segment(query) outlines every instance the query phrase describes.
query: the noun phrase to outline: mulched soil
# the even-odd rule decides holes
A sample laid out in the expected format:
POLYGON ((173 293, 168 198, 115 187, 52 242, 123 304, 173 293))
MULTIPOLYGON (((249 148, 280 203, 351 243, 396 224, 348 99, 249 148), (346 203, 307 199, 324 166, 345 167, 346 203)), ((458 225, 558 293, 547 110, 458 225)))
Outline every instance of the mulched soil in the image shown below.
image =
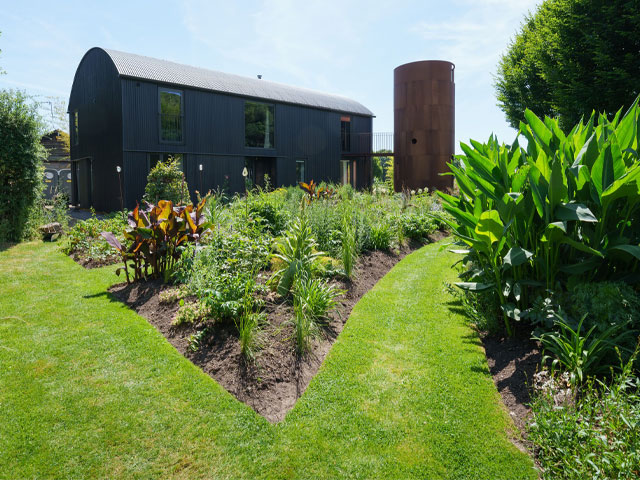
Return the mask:
MULTIPOLYGON (((531 333, 525 329, 516 331, 512 337, 494 336, 481 333, 482 342, 485 350, 490 371, 496 386, 509 413, 522 435, 523 439, 526 439, 526 428, 530 413, 531 389, 534 379, 534 375, 539 368, 541 360, 540 345, 536 342, 530 339, 531 333)), ((526 447, 518 439, 514 439, 514 443, 521 448, 526 447)))
MULTIPOLYGON (((212 325, 197 352, 189 350, 189 337, 199 330, 192 325, 172 326, 172 321, 179 307, 175 304, 160 304, 159 293, 168 288, 158 281, 140 282, 132 285, 120 284, 109 289, 115 297, 132 308, 158 329, 177 350, 208 374, 239 400, 247 404, 271 422, 280 422, 303 393, 325 358, 335 340, 343 328, 354 305, 399 261, 420 245, 412 245, 394 253, 378 251, 367 253, 359 258, 352 281, 333 281, 336 285, 346 291, 335 311, 330 314, 322 338, 313 341, 311 351, 304 356, 296 355, 292 326, 293 308, 273 294, 265 296, 265 310, 268 316, 268 322, 262 333, 263 346, 256 354, 255 361, 247 363, 241 353, 234 322, 218 322, 212 325)), ((439 232, 430 240, 435 241, 444 236, 439 232)))

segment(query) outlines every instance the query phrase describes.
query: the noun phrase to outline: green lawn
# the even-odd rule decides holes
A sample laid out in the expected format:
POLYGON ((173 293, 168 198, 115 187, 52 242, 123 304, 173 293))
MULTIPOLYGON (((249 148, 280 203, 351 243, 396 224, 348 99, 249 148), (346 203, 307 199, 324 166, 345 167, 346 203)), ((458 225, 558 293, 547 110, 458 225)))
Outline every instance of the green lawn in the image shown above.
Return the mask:
POLYGON ((454 279, 452 254, 438 251, 439 245, 427 246, 404 259, 359 302, 324 364, 301 399, 282 423, 273 426, 233 397, 178 353, 153 326, 104 292, 116 279, 113 266, 88 272, 57 251, 55 245, 30 242, 0 251, 0 477, 23 478, 268 478, 499 479, 536 478, 531 459, 511 445, 507 434, 513 427, 492 382, 477 336, 461 316, 449 310, 442 281, 454 279))

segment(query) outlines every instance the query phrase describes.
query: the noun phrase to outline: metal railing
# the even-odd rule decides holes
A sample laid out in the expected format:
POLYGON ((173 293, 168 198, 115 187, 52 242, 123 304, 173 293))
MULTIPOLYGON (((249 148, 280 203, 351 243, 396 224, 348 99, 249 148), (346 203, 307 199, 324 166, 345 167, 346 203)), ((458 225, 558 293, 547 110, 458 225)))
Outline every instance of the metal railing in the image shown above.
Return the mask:
POLYGON ((374 153, 384 151, 392 154, 394 147, 394 134, 391 132, 374 132, 372 133, 358 133, 352 134, 350 139, 351 147, 349 152, 344 152, 352 155, 366 153, 374 153))

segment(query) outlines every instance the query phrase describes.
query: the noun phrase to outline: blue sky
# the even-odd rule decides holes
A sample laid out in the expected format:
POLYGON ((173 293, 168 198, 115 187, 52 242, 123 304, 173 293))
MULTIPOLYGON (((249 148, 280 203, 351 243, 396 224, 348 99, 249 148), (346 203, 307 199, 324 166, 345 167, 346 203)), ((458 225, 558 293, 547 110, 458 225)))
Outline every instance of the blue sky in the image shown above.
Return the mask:
POLYGON ((393 68, 410 61, 434 59, 448 60, 456 64, 456 145, 470 138, 484 140, 494 131, 501 141, 511 142, 517 133, 507 125, 504 115, 496 105, 492 79, 498 60, 519 28, 526 13, 535 9, 540 0, 359 1, 339 0, 217 1, 195 0, 142 2, 144 1, 73 2, 5 1, 0 14, 0 67, 8 73, 0 76, 0 88, 19 88, 35 95, 68 97, 76 68, 84 53, 93 46, 100 46, 247 76, 262 74, 265 79, 342 95, 358 100, 375 113, 374 131, 389 132, 393 130, 393 68))

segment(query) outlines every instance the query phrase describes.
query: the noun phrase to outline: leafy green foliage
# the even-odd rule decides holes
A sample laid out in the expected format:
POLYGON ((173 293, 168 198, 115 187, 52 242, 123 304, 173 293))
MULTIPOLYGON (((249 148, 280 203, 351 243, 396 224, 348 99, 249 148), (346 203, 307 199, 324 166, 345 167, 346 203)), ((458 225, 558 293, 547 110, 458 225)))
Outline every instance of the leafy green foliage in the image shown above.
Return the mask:
POLYGON ((627 329, 636 330, 640 328, 640 296, 630 285, 620 282, 601 282, 599 283, 582 283, 571 288, 564 297, 563 302, 568 313, 574 318, 581 318, 586 315, 585 325, 588 329, 591 325, 595 325, 597 331, 604 331, 614 325, 625 325, 627 329))
POLYGON ((394 232, 390 224, 385 222, 377 222, 371 225, 371 231, 369 239, 368 249, 379 250, 389 250, 391 246, 394 235, 394 232))
POLYGON ((398 218, 399 228, 405 237, 416 241, 423 242, 427 240, 429 235, 435 232, 436 226, 433 218, 416 212, 404 213, 398 218))
POLYGON ((187 303, 181 300, 181 304, 173 321, 173 325, 194 324, 200 323, 208 318, 212 314, 206 303, 198 301, 187 303))
POLYGON ((280 295, 285 296, 289 293, 296 276, 309 275, 317 258, 321 257, 324 253, 316 251, 316 243, 311 234, 311 229, 307 218, 303 214, 295 221, 291 227, 285 234, 276 244, 276 253, 273 255, 284 262, 284 266, 273 274, 272 280, 277 286, 277 290, 280 295))
POLYGON ((611 353, 615 354, 615 349, 623 337, 637 338, 634 332, 625 329, 626 325, 614 325, 599 333, 594 333, 596 326, 594 325, 585 332, 582 327, 585 317, 580 320, 576 328, 572 328, 563 318, 557 317, 556 324, 559 328, 558 332, 552 331, 533 337, 542 344, 544 353, 549 352, 553 353, 553 358, 547 355, 543 356, 543 364, 547 359, 552 359, 552 373, 558 370, 558 367, 569 373, 571 386, 581 385, 589 376, 609 373, 615 364, 607 362, 607 357, 611 358, 611 353))
POLYGON ((98 218, 94 211, 91 217, 86 220, 77 222, 73 227, 69 229, 61 244, 61 250, 68 255, 73 255, 82 260, 90 260, 105 261, 111 259, 117 259, 117 254, 101 234, 101 232, 111 232, 121 243, 125 242, 123 232, 128 225, 121 212, 110 214, 102 218, 98 218))
POLYGON ((629 106, 637 95, 640 81, 640 66, 634 53, 640 46, 640 10, 637 3, 620 0, 606 2, 586 0, 546 0, 537 9, 533 15, 529 15, 498 65, 496 84, 497 98, 509 121, 516 129, 525 118, 524 113, 527 107, 540 116, 559 116, 561 125, 568 129, 583 117, 588 117, 592 110, 614 112, 624 106, 629 106))
POLYGON ((149 173, 145 190, 144 201, 150 204, 156 204, 162 200, 170 201, 176 205, 187 205, 191 203, 188 186, 176 159, 174 159, 166 162, 159 161, 156 165, 149 173))
POLYGON ((553 397, 553 392, 547 392, 535 398, 532 405, 533 419, 528 430, 528 439, 535 447, 538 462, 542 468, 542 478, 546 480, 599 478, 634 479, 640 475, 640 398, 638 391, 640 380, 631 373, 632 358, 614 378, 610 385, 590 382, 574 402, 558 406, 553 397))
POLYGON ((24 93, 13 91, 0 91, 0 181, 2 185, 0 192, 0 242, 17 242, 36 236, 38 224, 41 217, 40 203, 43 187, 43 168, 44 148, 39 144, 44 127, 35 106, 28 104, 28 98, 24 93))
POLYGON ((190 351, 195 352, 199 351, 201 347, 202 347, 207 336, 210 332, 208 327, 206 327, 194 334, 190 335, 188 342, 188 346, 190 351))
POLYGON ((217 232, 212 235, 207 244, 199 248, 197 252, 186 253, 182 256, 176 269, 177 272, 183 272, 179 280, 185 283, 187 291, 199 298, 207 305, 213 316, 222 319, 234 318, 243 311, 243 304, 245 295, 252 295, 257 289, 255 282, 255 273, 266 266, 269 255, 269 245, 267 239, 254 239, 237 232, 228 234, 222 234, 217 232), (249 284, 250 290, 246 291, 249 284))
POLYGON ((517 140, 510 146, 500 145, 493 136, 486 145, 472 141, 472 146, 461 144, 464 154, 457 157, 458 165, 451 163, 450 167, 461 190, 458 197, 439 192, 444 208, 454 219, 450 224, 462 249, 468 269, 463 273, 461 287, 471 290, 492 289, 499 298, 505 317, 505 327, 510 331, 509 318, 519 320, 522 312, 530 306, 531 300, 547 291, 552 291, 585 281, 621 278, 636 271, 640 252, 640 162, 638 156, 638 131, 639 109, 637 103, 623 116, 618 114, 612 122, 604 115, 576 125, 569 134, 562 133, 557 120, 546 118, 541 120, 528 110, 524 113, 527 120, 520 125, 520 132, 529 141, 526 150, 520 147, 517 140))

